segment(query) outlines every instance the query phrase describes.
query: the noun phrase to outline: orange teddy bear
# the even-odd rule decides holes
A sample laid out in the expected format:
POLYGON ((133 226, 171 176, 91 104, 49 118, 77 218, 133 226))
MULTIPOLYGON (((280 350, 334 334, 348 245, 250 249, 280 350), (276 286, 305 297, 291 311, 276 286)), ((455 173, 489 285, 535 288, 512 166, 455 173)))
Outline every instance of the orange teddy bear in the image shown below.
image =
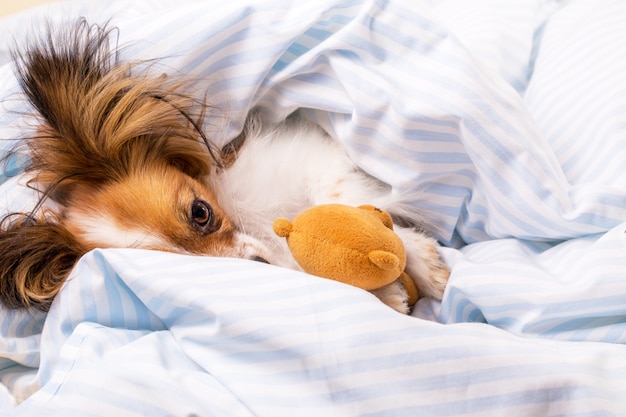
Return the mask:
POLYGON ((402 241, 394 231, 391 216, 386 212, 370 205, 355 207, 338 204, 317 205, 302 212, 291 221, 282 217, 274 221, 273 228, 276 234, 287 239, 287 243, 294 258, 306 273, 346 283, 369 291, 381 288, 398 280, 402 282, 408 297, 409 306, 413 306, 417 301, 419 294, 414 282, 404 271, 406 264, 406 253, 402 241))

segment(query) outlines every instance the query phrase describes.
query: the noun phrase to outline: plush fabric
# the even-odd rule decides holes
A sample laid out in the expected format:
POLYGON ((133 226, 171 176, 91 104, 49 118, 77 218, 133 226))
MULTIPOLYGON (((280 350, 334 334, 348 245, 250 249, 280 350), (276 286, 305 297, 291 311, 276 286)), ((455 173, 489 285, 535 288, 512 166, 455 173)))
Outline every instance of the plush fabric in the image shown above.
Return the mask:
POLYGON ((285 237, 292 255, 304 271, 314 275, 350 284, 366 290, 374 290, 390 284, 399 278, 406 264, 406 252, 401 239, 394 233, 391 218, 388 214, 373 207, 357 207, 335 204, 327 204, 312 207, 302 212, 292 220, 281 218, 274 221, 274 230, 280 237, 285 237))

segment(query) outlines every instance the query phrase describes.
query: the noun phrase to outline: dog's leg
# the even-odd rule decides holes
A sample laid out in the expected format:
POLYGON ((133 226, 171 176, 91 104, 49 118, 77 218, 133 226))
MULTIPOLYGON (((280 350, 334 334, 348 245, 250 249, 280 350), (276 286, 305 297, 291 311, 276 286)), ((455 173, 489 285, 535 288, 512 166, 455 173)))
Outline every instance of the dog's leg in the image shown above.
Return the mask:
MULTIPOLYGON (((413 279, 419 290, 421 296, 429 296, 440 300, 443 296, 450 272, 438 253, 436 240, 414 230, 410 228, 394 226, 394 230, 403 241, 407 255, 407 264, 405 269, 408 275, 413 279)), ((409 314, 408 296, 405 289, 400 280, 371 292, 385 304, 399 312, 405 314, 409 314)))
POLYGON ((421 296, 429 296, 441 300, 450 274, 450 271, 442 259, 437 249, 438 245, 436 240, 424 234, 418 232, 410 228, 395 226, 394 230, 403 241, 407 255, 407 264, 405 269, 409 276, 413 279, 419 290, 421 296))
POLYGON ((408 304, 408 295, 403 285, 400 280, 397 280, 392 283, 378 289, 370 291, 370 292, 382 301, 386 305, 403 314, 407 314, 410 312, 410 308, 408 304))

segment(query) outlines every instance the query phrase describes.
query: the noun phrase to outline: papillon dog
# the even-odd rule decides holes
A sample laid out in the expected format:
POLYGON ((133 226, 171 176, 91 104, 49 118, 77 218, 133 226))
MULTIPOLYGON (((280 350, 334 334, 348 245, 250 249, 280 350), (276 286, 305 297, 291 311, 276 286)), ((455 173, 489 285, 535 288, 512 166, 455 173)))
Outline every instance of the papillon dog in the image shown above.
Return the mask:
MULTIPOLYGON (((403 241, 407 254, 407 270, 423 295, 441 299, 450 272, 438 253, 437 241, 424 232, 425 218, 396 200, 389 187, 359 169, 338 142, 330 138, 321 128, 294 115, 279 125, 265 126, 260 116, 251 113, 241 134, 219 150, 203 132, 208 106, 204 99, 196 98, 192 82, 178 76, 154 75, 149 66, 120 62, 110 43, 111 28, 90 25, 82 19, 73 28, 54 32, 14 54, 18 79, 38 121, 33 134, 21 140, 30 157, 26 172, 30 176, 29 186, 39 191, 42 199, 32 212, 10 214, 2 220, 0 234, 0 301, 8 308, 33 308, 46 311, 78 259, 93 248, 130 247, 199 255, 242 258, 298 269, 284 240, 272 231, 273 220, 279 217, 291 218, 306 208, 322 203, 371 204, 387 211, 401 224, 393 228, 403 241)), ((399 283, 372 292, 384 302, 402 313, 408 313, 407 294, 399 283)))

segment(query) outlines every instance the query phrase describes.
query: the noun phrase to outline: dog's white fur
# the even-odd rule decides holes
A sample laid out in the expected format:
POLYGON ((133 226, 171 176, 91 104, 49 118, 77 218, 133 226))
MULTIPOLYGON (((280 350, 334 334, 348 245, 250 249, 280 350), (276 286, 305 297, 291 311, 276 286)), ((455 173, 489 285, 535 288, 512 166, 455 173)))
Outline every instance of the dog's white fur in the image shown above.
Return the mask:
MULTIPOLYGON (((254 115, 248 122, 245 142, 237 154, 234 163, 226 169, 219 169, 210 177, 211 185, 217 196, 219 204, 241 231, 259 240, 264 248, 262 254, 270 263, 295 269, 301 269, 291 256, 285 240, 277 236, 272 229, 273 218, 281 217, 292 218, 305 209, 319 204, 340 203, 355 206, 363 204, 372 204, 393 214, 406 215, 407 211, 391 192, 390 187, 373 178, 357 167, 340 144, 332 139, 320 128, 294 115, 280 125, 264 128, 258 116, 254 115)), ((413 228, 394 225, 394 230, 402 239, 407 252, 407 272, 415 281, 422 295, 441 299, 447 282, 449 272, 439 255, 436 240, 413 228)), ((374 292, 382 301, 401 312, 408 312, 406 294, 398 283, 374 292)), ((426 220, 414 209, 410 221, 422 223, 426 220)))

